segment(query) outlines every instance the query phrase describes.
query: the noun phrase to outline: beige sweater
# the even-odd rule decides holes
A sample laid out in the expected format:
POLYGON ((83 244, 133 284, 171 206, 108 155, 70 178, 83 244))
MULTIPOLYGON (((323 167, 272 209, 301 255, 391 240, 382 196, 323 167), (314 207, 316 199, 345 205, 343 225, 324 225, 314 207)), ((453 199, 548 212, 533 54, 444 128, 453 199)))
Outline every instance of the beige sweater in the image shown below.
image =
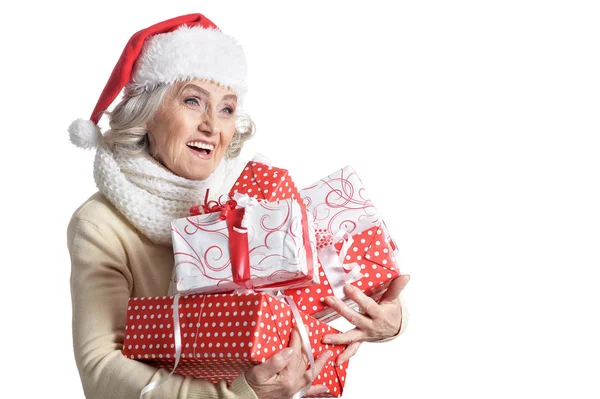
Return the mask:
MULTIPOLYGON (((100 194, 96 193, 75 212, 68 227, 68 246, 72 261, 71 287, 73 310, 73 342, 76 361, 86 397, 91 399, 100 398, 138 398, 142 387, 165 376, 168 372, 125 357, 121 353, 124 334, 128 298, 133 297, 166 295, 173 266, 173 247, 154 244, 136 230, 114 206, 100 194)), ((146 398, 215 398, 258 399, 241 374, 229 388, 223 380, 219 385, 199 379, 174 375, 168 381, 144 396, 146 398)))

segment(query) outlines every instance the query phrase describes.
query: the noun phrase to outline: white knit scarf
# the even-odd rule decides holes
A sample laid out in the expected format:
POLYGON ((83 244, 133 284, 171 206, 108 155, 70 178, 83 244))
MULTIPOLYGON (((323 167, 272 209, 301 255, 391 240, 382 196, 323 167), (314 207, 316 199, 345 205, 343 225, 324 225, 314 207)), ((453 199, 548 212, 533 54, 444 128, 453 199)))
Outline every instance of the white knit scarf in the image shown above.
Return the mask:
POLYGON ((204 202, 206 190, 209 187, 209 199, 218 199, 219 196, 228 192, 241 172, 244 164, 237 159, 223 159, 215 170, 206 180, 200 181, 185 179, 174 174, 148 155, 134 157, 117 155, 103 147, 98 147, 94 164, 94 178, 99 191, 144 235, 153 242, 157 244, 171 245, 171 222, 175 219, 188 216, 190 207, 204 202))

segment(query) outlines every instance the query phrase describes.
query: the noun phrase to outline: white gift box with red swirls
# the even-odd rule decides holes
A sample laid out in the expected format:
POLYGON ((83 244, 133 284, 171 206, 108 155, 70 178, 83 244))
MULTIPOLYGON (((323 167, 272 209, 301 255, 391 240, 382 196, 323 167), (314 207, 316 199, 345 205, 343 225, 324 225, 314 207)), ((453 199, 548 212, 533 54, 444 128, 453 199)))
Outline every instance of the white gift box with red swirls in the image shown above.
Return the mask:
MULTIPOLYGON (((287 281, 310 280, 314 271, 307 267, 307 252, 313 248, 306 248, 303 233, 302 209, 297 201, 290 199, 271 202, 261 202, 245 208, 244 223, 247 230, 250 285, 254 288, 258 288, 280 284, 287 281)), ((229 233, 227 221, 220 219, 220 211, 206 214, 177 219, 172 224, 172 234, 175 259, 173 278, 174 292, 190 294, 220 293, 234 291, 242 286, 234 278, 235 272, 232 268, 229 233)), ((315 245, 314 230, 308 229, 309 239, 315 245)))
POLYGON ((334 295, 353 307, 358 306, 344 294, 343 288, 344 284, 351 284, 376 300, 380 299, 382 293, 392 280, 400 275, 396 262, 397 247, 378 211, 364 187, 362 182, 352 167, 347 166, 299 191, 304 201, 316 232, 318 258, 321 264, 320 283, 300 289, 289 289, 284 292, 295 300, 299 308, 320 320, 328 321, 340 316, 323 303, 324 296, 334 295))

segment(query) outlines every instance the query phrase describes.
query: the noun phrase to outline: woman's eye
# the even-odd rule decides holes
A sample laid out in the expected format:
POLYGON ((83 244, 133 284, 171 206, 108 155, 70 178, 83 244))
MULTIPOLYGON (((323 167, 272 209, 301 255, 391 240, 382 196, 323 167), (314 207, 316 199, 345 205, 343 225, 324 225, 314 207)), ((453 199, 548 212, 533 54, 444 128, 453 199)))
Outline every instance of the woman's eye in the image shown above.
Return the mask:
POLYGON ((226 113, 233 114, 234 112, 233 108, 232 108, 228 106, 229 107, 226 107, 223 109, 226 113))
POLYGON ((193 98, 187 98, 183 101, 187 104, 195 105, 199 105, 200 103, 200 102, 197 98, 193 98))

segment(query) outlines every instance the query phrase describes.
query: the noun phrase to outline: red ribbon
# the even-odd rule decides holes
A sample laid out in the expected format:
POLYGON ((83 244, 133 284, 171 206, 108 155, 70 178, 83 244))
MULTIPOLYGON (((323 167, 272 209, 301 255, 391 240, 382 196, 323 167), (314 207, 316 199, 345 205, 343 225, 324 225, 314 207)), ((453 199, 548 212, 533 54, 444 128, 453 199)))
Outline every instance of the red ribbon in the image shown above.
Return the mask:
POLYGON ((208 189, 205 196, 204 204, 191 207, 190 212, 191 216, 195 216, 201 214, 220 212, 219 219, 227 222, 229 241, 230 258, 233 282, 246 289, 253 289, 250 272, 249 251, 247 229, 242 227, 241 224, 246 209, 240 206, 238 209, 236 200, 231 199, 223 204, 215 200, 208 201, 208 189), (201 206, 202 212, 200 210, 201 206))
MULTIPOLYGON (((222 197, 223 196, 219 197, 219 201, 214 200, 208 201, 209 189, 207 189, 205 195, 204 204, 199 205, 195 205, 190 208, 190 216, 196 216, 202 214, 217 212, 222 210, 223 205, 219 202, 222 197)), ((229 200, 226 204, 230 202, 234 200, 229 200)))

